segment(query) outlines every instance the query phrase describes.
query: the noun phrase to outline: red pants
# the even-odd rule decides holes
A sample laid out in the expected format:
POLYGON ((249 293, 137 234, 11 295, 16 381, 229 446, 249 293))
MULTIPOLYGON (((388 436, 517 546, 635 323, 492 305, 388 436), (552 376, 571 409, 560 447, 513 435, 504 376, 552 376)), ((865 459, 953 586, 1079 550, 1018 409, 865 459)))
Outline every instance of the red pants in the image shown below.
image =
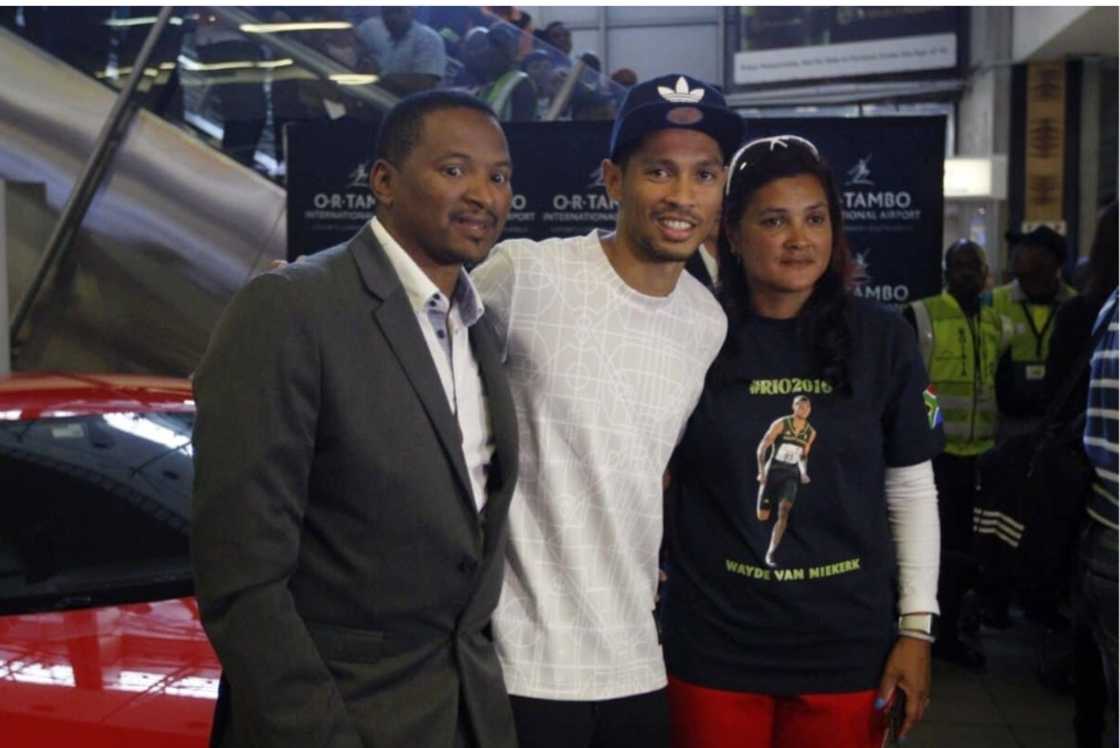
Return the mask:
POLYGON ((785 696, 718 690, 694 685, 670 676, 668 690, 673 748, 882 748, 885 739, 887 711, 873 708, 877 692, 872 690, 849 693, 808 694, 785 696))

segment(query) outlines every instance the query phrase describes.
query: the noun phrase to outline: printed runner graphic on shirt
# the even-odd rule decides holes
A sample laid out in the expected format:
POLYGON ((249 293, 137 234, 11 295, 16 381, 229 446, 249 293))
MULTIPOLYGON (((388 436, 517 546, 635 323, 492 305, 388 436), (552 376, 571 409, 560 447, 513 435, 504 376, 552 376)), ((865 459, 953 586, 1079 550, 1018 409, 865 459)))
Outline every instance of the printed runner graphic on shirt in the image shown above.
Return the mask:
POLYGON ((756 447, 756 463, 758 487, 754 505, 743 507, 747 522, 762 531, 747 533, 767 546, 764 556, 760 545, 752 559, 724 557, 725 573, 764 583, 801 582, 808 583, 863 571, 863 557, 837 549, 811 548, 813 562, 797 559, 805 553, 804 538, 818 529, 819 520, 815 514, 821 507, 805 507, 793 521, 795 529, 783 550, 782 541, 788 530, 799 494, 807 502, 831 501, 832 486, 810 479, 814 473, 819 478, 828 473, 824 462, 833 442, 828 436, 837 432, 824 405, 833 395, 833 385, 822 379, 799 377, 751 378, 748 392, 759 411, 778 411, 776 419, 770 422, 756 447), (810 470, 822 417, 828 446, 816 457, 817 470, 810 470), (814 401, 820 407, 815 426, 812 422, 814 401), (814 487, 812 495, 805 495, 810 482, 814 487), (765 561, 755 561, 761 555, 765 561))
POLYGON ((766 565, 772 568, 779 566, 774 557, 789 522, 789 517, 796 499, 799 486, 810 482, 807 462, 818 433, 808 421, 812 408, 810 399, 805 395, 797 395, 792 402, 792 415, 781 417, 773 422, 759 443, 757 450, 759 491, 757 500, 756 515, 759 521, 768 522, 775 504, 779 512, 772 529, 770 543, 765 558, 766 565))

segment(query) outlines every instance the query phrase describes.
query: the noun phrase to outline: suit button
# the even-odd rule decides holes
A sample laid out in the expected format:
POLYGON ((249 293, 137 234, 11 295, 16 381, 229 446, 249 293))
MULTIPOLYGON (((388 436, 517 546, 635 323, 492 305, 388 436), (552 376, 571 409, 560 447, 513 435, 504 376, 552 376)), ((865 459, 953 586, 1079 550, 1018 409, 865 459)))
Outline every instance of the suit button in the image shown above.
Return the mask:
POLYGON ((478 567, 478 563, 475 559, 468 557, 463 557, 458 564, 458 570, 464 574, 469 574, 474 572, 478 567))

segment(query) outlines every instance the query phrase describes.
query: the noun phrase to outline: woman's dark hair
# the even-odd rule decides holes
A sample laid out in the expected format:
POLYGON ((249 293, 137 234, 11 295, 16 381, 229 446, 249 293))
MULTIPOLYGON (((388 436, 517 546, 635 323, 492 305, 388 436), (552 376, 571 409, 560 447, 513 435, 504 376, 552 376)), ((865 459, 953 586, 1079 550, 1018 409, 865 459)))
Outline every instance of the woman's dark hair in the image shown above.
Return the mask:
POLYGON ((811 143, 797 136, 779 136, 753 141, 740 149, 730 165, 718 249, 721 285, 719 296, 729 322, 728 334, 717 364, 712 370, 714 377, 725 375, 720 364, 732 365, 738 354, 738 331, 753 314, 749 289, 737 258, 731 252, 729 229, 737 229, 748 204, 757 191, 776 179, 809 175, 817 178, 827 197, 832 239, 830 262, 798 316, 798 333, 809 346, 816 375, 827 381, 842 395, 851 395, 849 361, 853 347, 852 334, 847 313, 850 302, 850 287, 854 269, 844 231, 842 210, 831 169, 811 143))
POLYGON ((1118 258, 1120 251, 1118 244, 1118 204, 1114 201, 1100 212, 1095 237, 1089 254, 1085 292, 1086 297, 1099 307, 1117 286, 1118 258))

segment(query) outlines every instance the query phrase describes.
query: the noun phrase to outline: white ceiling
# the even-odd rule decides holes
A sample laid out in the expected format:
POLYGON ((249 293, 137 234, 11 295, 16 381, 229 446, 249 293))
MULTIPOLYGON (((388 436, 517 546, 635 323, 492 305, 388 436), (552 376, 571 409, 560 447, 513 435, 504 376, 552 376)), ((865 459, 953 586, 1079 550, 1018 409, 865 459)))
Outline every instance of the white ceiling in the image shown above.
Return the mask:
POLYGON ((1120 8, 1114 7, 1022 7, 1014 9, 1013 34, 1013 56, 1016 62, 1056 60, 1068 57, 1095 56, 1116 57, 1118 53, 1118 36, 1120 32, 1120 8))

